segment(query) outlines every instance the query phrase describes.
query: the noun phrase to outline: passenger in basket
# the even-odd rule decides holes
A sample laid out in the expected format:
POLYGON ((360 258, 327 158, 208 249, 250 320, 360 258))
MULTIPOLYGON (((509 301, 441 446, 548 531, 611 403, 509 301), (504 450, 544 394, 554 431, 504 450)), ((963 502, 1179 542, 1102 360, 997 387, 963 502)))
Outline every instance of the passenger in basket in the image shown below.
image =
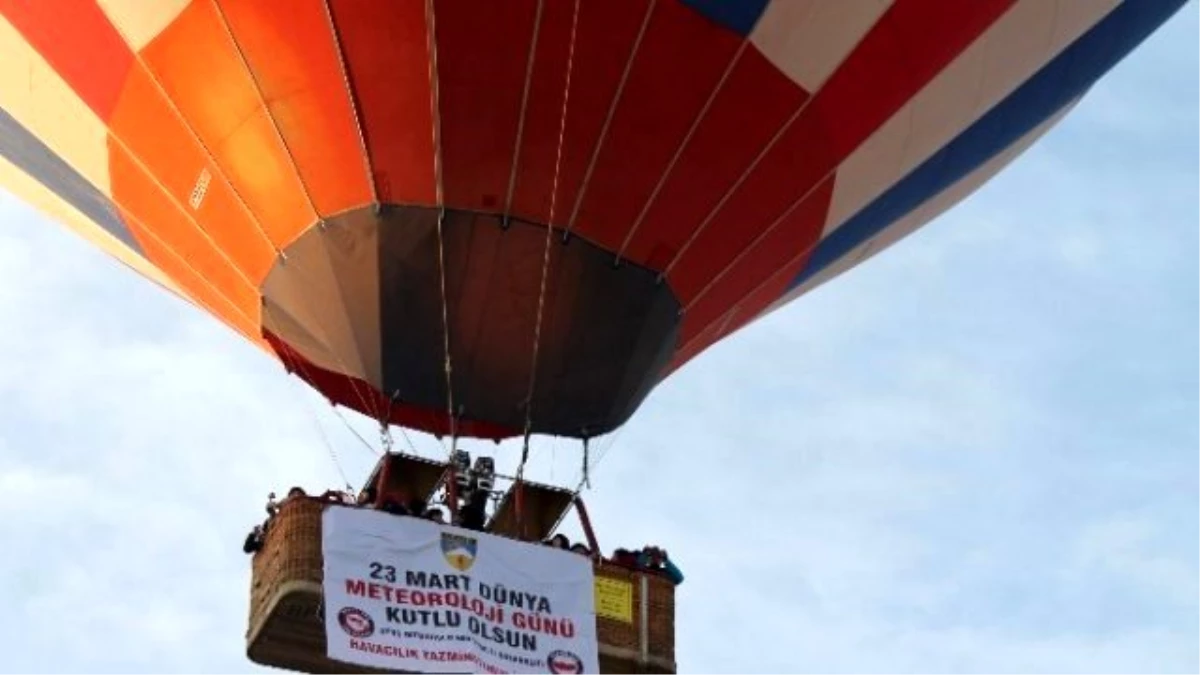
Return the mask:
POLYGON ((339 490, 330 489, 322 494, 320 498, 322 502, 333 504, 342 504, 346 502, 345 493, 339 490))
POLYGON ((251 554, 261 550, 264 540, 264 529, 262 525, 256 525, 248 535, 244 543, 243 550, 245 554, 251 554))
POLYGON ((565 550, 569 548, 570 546, 568 538, 563 533, 558 533, 543 542, 546 545, 551 547, 565 550))
POLYGON ((617 548, 612 555, 612 561, 616 564, 628 567, 638 567, 638 556, 633 552, 624 548, 617 548))
POLYGON ((279 506, 276 499, 276 495, 273 491, 268 494, 268 501, 266 505, 266 510, 269 517, 273 517, 277 514, 279 506))
POLYGON ((581 542, 577 542, 570 546, 570 551, 581 555, 589 557, 591 556, 591 552, 587 545, 581 542))
POLYGON ((657 547, 645 546, 638 556, 638 566, 653 571, 665 574, 675 585, 679 585, 684 579, 683 574, 670 559, 666 551, 657 547))
POLYGON ((483 531, 487 517, 486 512, 488 493, 480 489, 471 494, 463 508, 459 511, 460 527, 477 531, 483 531))

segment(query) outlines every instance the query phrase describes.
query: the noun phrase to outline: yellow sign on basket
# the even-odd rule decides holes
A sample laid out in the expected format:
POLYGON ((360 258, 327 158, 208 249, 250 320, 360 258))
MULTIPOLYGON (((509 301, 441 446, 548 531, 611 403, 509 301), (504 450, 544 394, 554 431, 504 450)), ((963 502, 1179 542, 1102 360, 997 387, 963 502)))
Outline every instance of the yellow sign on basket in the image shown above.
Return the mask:
POLYGON ((595 580, 595 610, 597 616, 633 624, 633 587, 631 582, 597 576, 595 580))

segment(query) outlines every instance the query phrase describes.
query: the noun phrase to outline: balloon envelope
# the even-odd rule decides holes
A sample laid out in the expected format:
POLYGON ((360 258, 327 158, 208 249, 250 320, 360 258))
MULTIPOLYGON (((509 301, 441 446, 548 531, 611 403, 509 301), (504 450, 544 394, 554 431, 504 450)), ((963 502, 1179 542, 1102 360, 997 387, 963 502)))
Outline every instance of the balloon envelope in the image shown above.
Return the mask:
POLYGON ((0 0, 0 181, 137 271, 201 307, 268 351, 334 401, 382 419, 437 433, 448 432, 451 410, 459 434, 496 438, 532 431, 573 436, 601 435, 627 421, 650 391, 674 370, 750 322, 885 249, 972 192, 1038 139, 1099 79, 1182 6, 1184 0, 946 0, 507 0, 0 0))

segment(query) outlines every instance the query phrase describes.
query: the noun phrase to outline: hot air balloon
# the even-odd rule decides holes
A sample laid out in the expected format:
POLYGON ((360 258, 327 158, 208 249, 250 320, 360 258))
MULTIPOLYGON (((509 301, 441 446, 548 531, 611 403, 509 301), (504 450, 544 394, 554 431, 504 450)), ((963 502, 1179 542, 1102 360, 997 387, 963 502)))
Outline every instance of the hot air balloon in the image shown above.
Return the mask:
MULTIPOLYGON (((622 426, 660 382, 722 339, 891 246, 977 189, 1061 120, 1095 82, 1176 12, 1184 0, 837 0, 83 0, 0 0, 0 182, 137 272, 225 323, 332 401, 381 421, 444 436, 496 439, 545 434, 589 440, 622 426)), ((641 651, 632 647, 624 667, 650 667, 644 630, 641 651)), ((668 648, 659 669, 674 669, 668 648)))

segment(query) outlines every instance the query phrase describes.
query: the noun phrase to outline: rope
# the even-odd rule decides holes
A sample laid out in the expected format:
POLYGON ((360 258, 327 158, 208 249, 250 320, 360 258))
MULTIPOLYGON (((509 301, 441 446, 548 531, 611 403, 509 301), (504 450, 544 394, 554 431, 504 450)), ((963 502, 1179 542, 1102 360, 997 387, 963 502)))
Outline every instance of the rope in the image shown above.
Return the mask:
POLYGON ((329 453, 331 459, 343 483, 350 492, 355 491, 346 474, 335 449, 314 411, 313 420, 329 453))
POLYGON ((517 473, 518 481, 522 477, 528 454, 529 439, 532 427, 533 405, 542 325, 544 314, 546 289, 550 256, 550 247, 556 209, 561 165, 565 135, 565 124, 568 112, 570 88, 576 41, 580 0, 574 1, 569 47, 564 86, 564 95, 560 118, 560 125, 554 170, 549 214, 544 244, 542 269, 531 359, 530 376, 526 400, 526 416, 524 430, 524 443, 521 462, 517 473))
POLYGON ((420 454, 417 450, 415 445, 403 425, 398 427, 405 442, 411 452, 415 456, 420 456, 420 454))
MULTIPOLYGON (((434 0, 426 0, 425 4, 427 47, 429 58, 430 103, 433 122, 431 133, 434 147, 433 166, 435 177, 435 201, 439 206, 437 225, 439 279, 442 304, 443 338, 444 348, 444 366, 447 388, 447 417, 451 438, 457 438, 457 429, 452 386, 452 371, 448 315, 448 303, 445 279, 444 241, 443 230, 445 214, 445 207, 443 199, 443 174, 441 140, 441 122, 436 17, 434 0)), ((446 455, 452 460, 455 445, 453 441, 446 455)))
MULTIPOLYGON (((330 406, 334 413, 371 454, 375 456, 379 456, 379 451, 374 448, 366 439, 359 434, 340 412, 332 401, 329 400, 330 406)), ((303 360, 289 360, 286 356, 286 349, 280 355, 281 361, 288 373, 297 372, 301 379, 307 380, 310 376, 305 370, 303 360)), ((306 404, 315 416, 316 414, 315 408, 306 402, 306 404)), ((265 310, 270 311, 270 305, 264 305, 265 310)))
POLYGON ((606 445, 602 444, 603 446, 596 455, 595 461, 591 462, 589 457, 590 452, 587 438, 584 442, 584 454, 583 473, 581 478, 575 489, 571 492, 573 497, 577 496, 584 488, 591 489, 590 475, 599 465, 608 454, 611 449, 615 446, 620 435, 624 430, 623 426, 608 437, 608 441, 606 445))
POLYGON ((388 424, 391 408, 394 402, 394 395, 386 405, 386 410, 381 410, 377 420, 379 427, 379 435, 381 447, 385 456, 392 455, 393 441, 388 424))
MULTIPOLYGON (((371 390, 369 386, 364 384, 360 387, 358 379, 348 374, 353 371, 335 348, 329 348, 328 352, 338 363, 350 385, 351 390, 362 405, 362 412, 377 417, 382 414, 376 406, 374 397, 369 395, 371 390)), ((290 372, 295 371, 301 373, 304 378, 310 382, 316 382, 302 366, 302 360, 297 360, 294 368, 285 362, 285 366, 290 372)), ((278 320, 275 314, 271 303, 264 300, 261 306, 263 313, 274 321, 278 320)), ((289 265, 303 273, 306 278, 306 283, 312 284, 315 277, 309 274, 306 268, 293 261, 289 265)), ((324 322, 316 322, 316 328, 325 337, 326 343, 330 343, 324 322)), ((281 360, 285 358, 280 354, 281 360)))
POLYGON ((589 490, 591 486, 589 478, 589 438, 585 437, 583 440, 583 455, 582 478, 583 483, 589 490))
MULTIPOLYGON (((585 487, 591 489, 589 473, 596 468, 615 444, 624 427, 622 427, 607 437, 608 444, 601 448, 594 463, 589 461, 589 438, 584 438, 584 449, 583 474, 579 483, 571 492, 571 502, 575 500, 585 487)), ((557 530, 565 518, 570 509, 566 509, 559 517, 551 529, 551 531, 557 530)))
POLYGON ((570 88, 576 42, 580 0, 574 0, 572 21, 564 84, 564 91, 553 176, 550 206, 543 251, 543 257, 530 369, 530 376, 526 399, 526 413, 521 460, 515 478, 517 524, 519 532, 524 533, 523 477, 529 454, 529 445, 532 428, 533 405, 538 361, 540 353, 540 343, 550 256, 550 248, 555 218, 562 157, 565 138, 565 126, 569 105, 570 88))
MULTIPOLYGON (((444 260, 443 227, 445 209, 443 206, 439 211, 437 226, 439 276, 442 310, 444 354, 444 371, 446 380, 447 406, 447 418, 452 439, 457 439, 456 417, 454 413, 454 402, 452 382, 452 364, 448 318, 448 302, 446 290, 444 260)), ((453 453, 455 445, 452 441, 449 453, 453 453)))
MULTIPOLYGON (((308 399, 304 397, 305 392, 297 387, 295 390, 300 397, 304 402, 303 404, 310 414, 310 418, 317 429, 320 437, 344 485, 353 493, 353 488, 346 474, 338 456, 336 450, 320 422, 319 416, 316 409, 308 399)), ((285 361, 285 365, 290 371, 290 366, 285 361)))
POLYGON ((360 441, 362 445, 374 455, 379 456, 380 452, 365 439, 350 423, 342 414, 340 410, 336 406, 331 403, 331 408, 335 414, 343 423, 350 432, 360 441))
POLYGON ((380 431, 380 437, 382 450, 384 455, 391 455, 393 452, 394 440, 391 435, 390 430, 386 424, 381 424, 380 431))
POLYGON ((457 426, 457 418, 454 412, 454 404, 452 380, 452 369, 448 317, 448 304, 445 279, 443 236, 444 206, 439 211, 437 227, 439 274, 441 291, 444 347, 444 369, 446 380, 447 406, 447 419, 449 426, 451 441, 447 453, 449 489, 448 505, 452 522, 458 513, 455 461, 458 435, 457 426))
POLYGON ((529 451, 529 437, 526 436, 523 443, 521 460, 517 474, 517 479, 519 482, 523 474, 524 467, 528 459, 529 451))

